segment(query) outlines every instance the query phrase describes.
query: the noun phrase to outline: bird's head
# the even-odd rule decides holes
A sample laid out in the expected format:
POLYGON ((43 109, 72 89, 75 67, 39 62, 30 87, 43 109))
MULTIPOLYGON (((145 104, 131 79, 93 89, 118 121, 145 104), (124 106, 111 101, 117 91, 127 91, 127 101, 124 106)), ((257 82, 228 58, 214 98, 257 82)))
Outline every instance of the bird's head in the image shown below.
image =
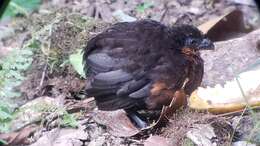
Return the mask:
POLYGON ((180 47, 179 48, 180 51, 186 54, 193 54, 201 50, 212 50, 214 49, 214 45, 213 42, 203 35, 202 32, 195 27, 190 25, 181 25, 173 28, 176 33, 174 33, 178 36, 175 36, 176 40, 180 47))

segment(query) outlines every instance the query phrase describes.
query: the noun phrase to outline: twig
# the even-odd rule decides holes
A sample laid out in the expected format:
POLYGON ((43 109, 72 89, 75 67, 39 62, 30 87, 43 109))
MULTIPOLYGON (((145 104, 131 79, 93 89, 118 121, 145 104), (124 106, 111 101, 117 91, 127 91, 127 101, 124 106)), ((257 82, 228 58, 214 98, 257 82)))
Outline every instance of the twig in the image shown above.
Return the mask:
POLYGON ((260 107, 251 107, 251 109, 249 109, 245 107, 243 110, 233 111, 235 112, 230 112, 222 114, 219 114, 214 117, 220 117, 233 116, 237 116, 241 115, 242 112, 244 112, 244 115, 248 115, 249 114, 251 110, 260 110, 260 107), (244 111, 245 109, 245 113, 244 111))
POLYGON ((39 89, 41 89, 43 84, 46 73, 48 66, 48 64, 46 63, 43 70, 40 83, 39 85, 39 89))
POLYGON ((230 146, 232 145, 232 140, 235 134, 235 130, 236 131, 241 120, 246 111, 250 112, 253 116, 254 119, 255 117, 253 110, 252 112, 252 107, 250 105, 246 95, 238 78, 239 76, 237 77, 236 75, 235 79, 239 87, 241 93, 246 103, 246 106, 241 114, 239 118, 238 123, 234 129, 233 133, 232 131, 231 139, 229 145, 230 146))
POLYGON ((247 111, 248 106, 248 104, 244 109, 240 116, 237 124, 232 132, 232 133, 229 144, 228 145, 228 146, 232 146, 232 141, 236 131, 238 128, 238 126, 243 117, 243 114, 244 116, 246 109, 247 111))
MULTIPOLYGON (((47 50, 48 48, 48 55, 46 57, 46 62, 42 73, 41 80, 39 85, 39 89, 38 87, 39 91, 42 87, 46 73, 48 67, 49 57, 49 53, 51 46, 51 40, 49 40, 48 46, 47 50)), ((49 38, 52 34, 52 26, 54 25, 51 25, 49 31, 49 38)))
POLYGON ((169 8, 168 7, 168 3, 167 1, 164 5, 165 9, 160 19, 160 23, 161 22, 163 21, 165 17, 168 12, 169 8))

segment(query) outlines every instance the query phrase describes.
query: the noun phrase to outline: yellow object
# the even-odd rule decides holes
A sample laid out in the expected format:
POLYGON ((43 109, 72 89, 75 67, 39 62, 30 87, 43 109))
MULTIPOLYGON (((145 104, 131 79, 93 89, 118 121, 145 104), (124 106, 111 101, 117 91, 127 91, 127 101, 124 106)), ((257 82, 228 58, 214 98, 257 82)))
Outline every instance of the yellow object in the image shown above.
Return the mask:
POLYGON ((201 110, 205 110, 216 114, 231 112, 235 111, 242 110, 247 104, 253 107, 258 106, 260 106, 260 68, 253 70, 241 73, 238 77, 238 80, 241 86, 242 90, 242 92, 240 88, 238 83, 234 78, 232 81, 228 81, 222 86, 218 84, 214 87, 208 87, 204 88, 200 87, 195 91, 193 92, 188 101, 189 103, 189 107, 193 109, 201 110), (244 92, 245 96, 241 93, 244 92))

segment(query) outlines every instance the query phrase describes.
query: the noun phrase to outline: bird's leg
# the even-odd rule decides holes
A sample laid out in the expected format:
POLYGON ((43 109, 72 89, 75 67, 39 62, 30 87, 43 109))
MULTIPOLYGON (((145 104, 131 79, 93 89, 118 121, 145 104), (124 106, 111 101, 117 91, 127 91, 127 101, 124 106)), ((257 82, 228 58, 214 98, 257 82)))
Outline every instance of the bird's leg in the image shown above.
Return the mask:
POLYGON ((128 116, 132 122, 134 122, 137 127, 142 129, 143 128, 147 127, 148 125, 145 121, 140 118, 141 116, 137 111, 129 109, 128 109, 126 110, 125 110, 128 116))

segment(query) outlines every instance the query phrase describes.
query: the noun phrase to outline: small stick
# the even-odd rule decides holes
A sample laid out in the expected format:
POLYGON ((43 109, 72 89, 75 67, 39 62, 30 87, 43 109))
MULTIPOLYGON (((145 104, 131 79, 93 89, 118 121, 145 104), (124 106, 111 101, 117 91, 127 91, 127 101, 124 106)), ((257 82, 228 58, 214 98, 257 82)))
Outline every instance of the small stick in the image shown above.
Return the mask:
POLYGON ((168 3, 167 1, 164 5, 165 9, 160 19, 160 22, 162 22, 168 12, 169 8, 168 7, 168 3))
POLYGON ((39 86, 39 88, 40 90, 43 84, 46 73, 48 65, 47 63, 46 63, 43 70, 40 83, 39 86))
MULTIPOLYGON (((48 67, 48 63, 49 59, 48 61, 49 52, 51 47, 51 40, 49 40, 48 45, 48 56, 46 56, 46 63, 44 67, 44 69, 42 73, 41 82, 40 80, 39 90, 40 88, 41 90, 43 83, 46 73, 48 67)), ((52 35, 53 23, 50 27, 49 32, 49 36, 51 36, 52 35)))
POLYGON ((260 110, 260 107, 251 107, 251 109, 245 109, 247 110, 242 109, 238 111, 236 111, 220 114, 216 115, 216 117, 220 117, 233 116, 237 116, 241 115, 242 112, 244 112, 244 115, 248 115, 250 112, 250 110, 260 110))

